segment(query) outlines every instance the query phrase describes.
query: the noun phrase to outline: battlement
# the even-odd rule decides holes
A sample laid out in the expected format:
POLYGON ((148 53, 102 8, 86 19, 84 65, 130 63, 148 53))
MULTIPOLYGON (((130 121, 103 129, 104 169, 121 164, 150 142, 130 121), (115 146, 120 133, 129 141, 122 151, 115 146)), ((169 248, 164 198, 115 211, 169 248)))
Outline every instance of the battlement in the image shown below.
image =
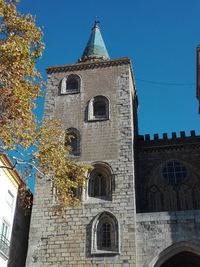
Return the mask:
POLYGON ((163 147, 168 146, 189 145, 196 144, 200 144, 200 135, 196 135, 195 131, 193 129, 191 132, 190 130, 190 134, 188 137, 184 131, 180 131, 180 135, 179 136, 176 132, 172 132, 170 135, 170 137, 167 133, 163 133, 161 138, 157 133, 153 135, 153 138, 151 138, 150 134, 140 135, 137 138, 137 142, 138 146, 147 147, 157 147, 161 146, 163 147))

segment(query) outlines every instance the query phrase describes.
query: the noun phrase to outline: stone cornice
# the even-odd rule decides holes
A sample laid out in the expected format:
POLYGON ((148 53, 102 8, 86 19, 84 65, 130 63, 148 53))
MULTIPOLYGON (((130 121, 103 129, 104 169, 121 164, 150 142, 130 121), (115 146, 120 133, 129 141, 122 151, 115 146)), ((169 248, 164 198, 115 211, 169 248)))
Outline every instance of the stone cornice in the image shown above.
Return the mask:
POLYGON ((197 144, 180 144, 172 145, 174 144, 169 145, 151 146, 142 146, 138 145, 137 148, 139 153, 147 153, 156 152, 175 151, 192 150, 200 150, 200 142, 197 144))
POLYGON ((122 65, 129 64, 131 65, 131 62, 129 58, 125 57, 123 58, 116 59, 110 60, 106 60, 90 62, 83 62, 74 64, 70 64, 66 65, 56 66, 48 67, 46 70, 48 74, 54 73, 57 72, 73 71, 78 70, 82 70, 98 68, 102 68, 106 67, 122 65))

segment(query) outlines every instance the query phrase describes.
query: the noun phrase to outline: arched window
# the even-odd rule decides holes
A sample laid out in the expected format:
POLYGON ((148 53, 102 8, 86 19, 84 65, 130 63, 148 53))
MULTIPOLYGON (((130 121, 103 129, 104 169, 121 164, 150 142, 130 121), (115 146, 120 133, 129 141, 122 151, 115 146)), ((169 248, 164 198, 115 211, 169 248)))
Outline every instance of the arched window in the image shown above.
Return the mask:
POLYGON ((92 245, 91 250, 92 254, 99 254, 106 253, 104 254, 115 253, 119 253, 120 242, 119 241, 119 227, 118 222, 116 218, 112 213, 108 212, 104 212, 100 214, 99 214, 95 219, 92 226, 92 245))
POLYGON ((79 93, 80 91, 80 77, 78 75, 74 74, 70 74, 69 76, 63 78, 63 80, 61 82, 61 94, 68 94, 79 93))
POLYGON ((95 163, 94 168, 90 174, 89 180, 88 193, 89 197, 97 198, 101 199, 110 200, 112 196, 112 191, 111 193, 112 187, 112 175, 110 170, 107 165, 101 164, 96 164, 95 163))
POLYGON ((88 106, 88 120, 91 121, 101 120, 105 120, 109 119, 109 100, 104 96, 96 96, 90 100, 88 106))
POLYGON ((77 156, 81 155, 80 154, 80 134, 78 130, 74 128, 69 128, 66 132, 66 139, 65 144, 66 146, 70 146, 70 155, 77 156))

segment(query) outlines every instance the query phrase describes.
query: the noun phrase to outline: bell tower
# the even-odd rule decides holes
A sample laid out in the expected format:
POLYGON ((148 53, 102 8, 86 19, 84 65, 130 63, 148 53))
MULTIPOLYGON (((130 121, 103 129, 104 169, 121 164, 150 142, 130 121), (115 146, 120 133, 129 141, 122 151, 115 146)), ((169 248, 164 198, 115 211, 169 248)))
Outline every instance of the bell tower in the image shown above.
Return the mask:
POLYGON ((51 185, 44 181, 38 180, 36 184, 36 191, 33 209, 31 225, 27 267, 68 266, 136 266, 135 222, 136 212, 135 204, 134 163, 134 141, 137 129, 137 108, 136 93, 131 62, 128 58, 111 59, 108 53, 100 31, 99 23, 95 21, 90 37, 82 56, 76 64, 48 67, 47 71, 48 77, 45 105, 45 118, 52 117, 58 118, 62 121, 64 128, 74 135, 70 157, 79 161, 92 164, 94 168, 88 178, 87 186, 82 190, 81 207, 67 208, 63 220, 53 213, 54 205, 51 189, 51 185))

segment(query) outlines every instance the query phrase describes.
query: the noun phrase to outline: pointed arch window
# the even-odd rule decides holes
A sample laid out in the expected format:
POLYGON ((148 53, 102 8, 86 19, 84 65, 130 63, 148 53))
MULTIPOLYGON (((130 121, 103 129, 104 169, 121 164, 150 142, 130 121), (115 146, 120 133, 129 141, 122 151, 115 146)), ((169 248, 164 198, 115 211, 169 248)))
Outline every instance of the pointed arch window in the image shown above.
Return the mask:
POLYGON ((68 129, 67 129, 66 133, 66 137, 65 144, 66 146, 70 146, 70 152, 69 154, 73 156, 80 156, 80 132, 75 128, 70 128, 68 129), (69 134, 70 138, 68 136, 69 134))
POLYGON ((119 225, 117 220, 115 216, 111 213, 106 211, 98 215, 93 222, 92 229, 92 242, 91 253, 94 254, 115 254, 120 252, 119 228, 119 225))

